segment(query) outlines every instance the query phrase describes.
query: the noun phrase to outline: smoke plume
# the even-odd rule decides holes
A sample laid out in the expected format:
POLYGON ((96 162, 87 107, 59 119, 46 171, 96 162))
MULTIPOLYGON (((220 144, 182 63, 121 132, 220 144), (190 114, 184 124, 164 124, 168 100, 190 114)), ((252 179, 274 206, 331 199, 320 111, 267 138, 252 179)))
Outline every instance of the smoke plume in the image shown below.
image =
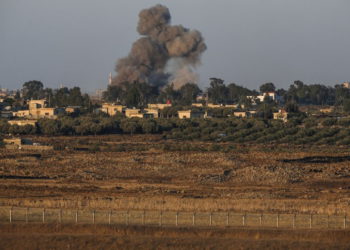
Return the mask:
POLYGON ((175 88, 178 88, 187 82, 196 83, 198 77, 193 71, 195 67, 199 64, 201 55, 206 49, 206 45, 200 32, 196 30, 190 30, 180 25, 170 26, 171 16, 168 8, 162 5, 156 5, 156 6, 143 10, 139 14, 139 20, 137 30, 142 37, 134 43, 128 56, 118 60, 116 67, 117 76, 113 80, 112 84, 118 85, 137 81, 161 87, 170 82, 174 83, 175 88))

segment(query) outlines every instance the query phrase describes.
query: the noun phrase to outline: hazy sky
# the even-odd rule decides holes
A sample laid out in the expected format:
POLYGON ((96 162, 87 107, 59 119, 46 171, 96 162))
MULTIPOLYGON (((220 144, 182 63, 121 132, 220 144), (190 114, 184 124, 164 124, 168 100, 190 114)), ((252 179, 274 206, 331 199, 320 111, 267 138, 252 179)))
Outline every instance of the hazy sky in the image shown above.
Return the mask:
POLYGON ((0 86, 12 89, 21 87, 24 82, 30 80, 40 80, 48 87, 58 87, 61 83, 68 87, 78 85, 87 92, 106 87, 109 72, 113 72, 117 59, 127 55, 133 42, 139 37, 136 31, 139 11, 159 3, 168 6, 172 15, 172 24, 181 24, 186 27, 201 30, 208 47, 202 58, 202 65, 197 69, 200 76, 200 86, 205 87, 209 85, 208 77, 218 77, 224 79, 227 84, 233 82, 251 88, 256 88, 265 82, 273 82, 278 87, 286 88, 295 80, 302 80, 306 83, 320 83, 333 85, 350 79, 350 28, 350 0, 166 0, 49 0, 0 0, 0 86))

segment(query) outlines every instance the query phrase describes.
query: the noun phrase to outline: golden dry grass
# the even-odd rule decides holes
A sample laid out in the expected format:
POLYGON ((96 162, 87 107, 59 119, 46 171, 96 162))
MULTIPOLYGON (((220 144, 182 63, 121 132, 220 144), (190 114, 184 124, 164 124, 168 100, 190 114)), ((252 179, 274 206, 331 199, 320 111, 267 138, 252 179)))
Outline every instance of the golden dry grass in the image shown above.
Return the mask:
POLYGON ((39 152, 0 150, 0 175, 5 178, 0 182, 0 205, 28 206, 32 207, 75 208, 170 210, 199 211, 227 211, 304 213, 337 214, 349 213, 350 193, 350 185, 348 165, 349 161, 316 163, 290 162, 283 162, 282 159, 299 159, 304 157, 325 156, 339 157, 349 155, 349 149, 342 147, 326 147, 294 148, 283 145, 276 149, 274 145, 233 145, 234 149, 226 152, 216 151, 170 151, 162 149, 164 145, 190 144, 198 148, 212 144, 187 141, 183 142, 164 140, 159 136, 114 136, 66 137, 38 137, 34 140, 56 145, 58 144, 72 147, 85 147, 98 144, 101 150, 97 152, 68 150, 45 152, 39 152), (113 145, 123 145, 123 152, 113 152, 113 145), (24 176, 28 179, 18 179, 24 176))
POLYGON ((173 228, 137 227, 121 227, 77 225, 68 225, 64 226, 54 225, 3 225, 0 228, 0 243, 3 249, 234 249, 339 249, 349 249, 349 233, 345 231, 330 231, 294 230, 280 230, 272 229, 268 230, 250 229, 219 229, 213 230, 209 229, 173 228))

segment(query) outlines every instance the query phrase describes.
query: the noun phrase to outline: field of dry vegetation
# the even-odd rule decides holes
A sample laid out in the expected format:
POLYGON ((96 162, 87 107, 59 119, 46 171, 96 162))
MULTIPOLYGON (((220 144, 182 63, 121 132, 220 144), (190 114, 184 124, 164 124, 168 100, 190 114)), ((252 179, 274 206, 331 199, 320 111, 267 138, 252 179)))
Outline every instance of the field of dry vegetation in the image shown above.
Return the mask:
POLYGON ((311 250, 314 249, 334 249, 338 250, 349 249, 349 235, 347 231, 330 231, 290 230, 283 230, 269 229, 265 230, 253 229, 228 229, 222 228, 214 231, 206 228, 199 229, 177 228, 131 227, 123 227, 75 225, 56 226, 48 225, 8 225, 0 226, 0 243, 2 249, 119 249, 285 249, 311 250))
POLYGON ((165 140, 162 136, 139 135, 135 136, 117 135, 102 136, 70 137, 34 137, 33 140, 54 145, 57 150, 44 152, 28 151, 17 151, 0 149, 0 206, 22 206, 56 208, 123 209, 148 209, 198 211, 227 211, 305 213, 336 214, 350 213, 350 170, 348 166, 350 159, 349 149, 345 147, 331 146, 245 145, 225 143, 165 140))

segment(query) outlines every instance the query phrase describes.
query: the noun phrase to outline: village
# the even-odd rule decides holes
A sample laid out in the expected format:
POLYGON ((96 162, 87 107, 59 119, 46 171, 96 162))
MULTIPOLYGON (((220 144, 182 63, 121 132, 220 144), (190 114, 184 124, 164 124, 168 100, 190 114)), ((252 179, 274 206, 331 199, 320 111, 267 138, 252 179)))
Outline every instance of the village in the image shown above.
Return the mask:
MULTIPOLYGON (((189 106, 183 106, 187 109, 181 109, 181 106, 177 106, 177 117, 180 119, 205 118, 203 119, 212 118, 211 111, 218 109, 227 109, 232 111, 226 117, 252 118, 257 117, 257 105, 266 101, 275 103, 280 107, 273 114, 273 119, 283 120, 284 122, 288 121, 288 113, 283 107, 283 98, 274 92, 266 92, 256 96, 245 96, 251 103, 250 107, 247 107, 243 104, 228 104, 210 103, 206 95, 201 95, 196 98, 197 102, 193 103, 189 106)), ((13 93, 4 90, 0 92, 0 117, 4 119, 8 119, 9 124, 21 126, 30 125, 35 126, 38 119, 55 119, 60 115, 79 114, 82 107, 80 106, 52 107, 48 107, 48 99, 32 100, 25 100, 25 104, 21 107, 15 109, 5 101, 15 98, 13 93)), ((138 118, 147 119, 168 118, 163 116, 161 111, 167 108, 174 107, 170 100, 165 103, 150 103, 144 108, 131 108, 121 104, 102 102, 104 101, 100 99, 95 101, 101 107, 93 109, 93 113, 105 113, 110 116, 121 115, 127 118, 138 118)), ((324 114, 330 113, 334 111, 335 106, 320 106, 317 112, 324 114)))

